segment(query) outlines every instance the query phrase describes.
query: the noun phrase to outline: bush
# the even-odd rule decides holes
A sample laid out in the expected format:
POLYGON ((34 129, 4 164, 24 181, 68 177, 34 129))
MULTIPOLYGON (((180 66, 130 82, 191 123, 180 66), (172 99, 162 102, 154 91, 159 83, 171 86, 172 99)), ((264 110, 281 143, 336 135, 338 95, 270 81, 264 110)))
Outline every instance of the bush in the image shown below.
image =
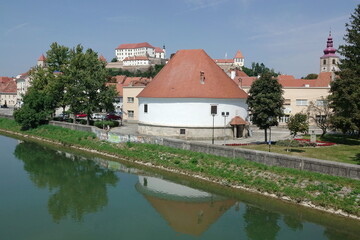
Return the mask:
POLYGON ((293 140, 294 141, 288 140, 281 140, 277 141, 275 145, 279 146, 292 147, 303 147, 314 146, 312 147, 316 146, 316 143, 312 143, 307 141, 303 141, 293 140))
POLYGON ((109 126, 110 128, 119 126, 119 122, 117 121, 96 121, 95 123, 94 121, 94 126, 98 127, 99 128, 103 128, 109 126))

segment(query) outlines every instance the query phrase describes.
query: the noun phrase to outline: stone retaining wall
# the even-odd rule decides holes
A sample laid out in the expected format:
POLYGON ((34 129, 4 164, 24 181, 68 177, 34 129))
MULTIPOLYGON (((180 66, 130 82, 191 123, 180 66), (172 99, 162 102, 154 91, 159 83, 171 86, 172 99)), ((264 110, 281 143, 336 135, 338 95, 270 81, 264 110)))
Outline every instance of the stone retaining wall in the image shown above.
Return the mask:
POLYGON ((98 128, 89 126, 60 122, 51 122, 50 124, 67 128, 85 131, 93 132, 101 139, 116 143, 123 142, 132 142, 157 144, 176 148, 220 156, 232 158, 243 158, 247 160, 256 162, 271 166, 278 166, 303 170, 356 179, 360 179, 360 165, 341 163, 331 161, 300 157, 274 153, 224 146, 214 145, 210 144, 186 141, 182 140, 148 136, 140 136, 124 135, 108 132, 98 128))

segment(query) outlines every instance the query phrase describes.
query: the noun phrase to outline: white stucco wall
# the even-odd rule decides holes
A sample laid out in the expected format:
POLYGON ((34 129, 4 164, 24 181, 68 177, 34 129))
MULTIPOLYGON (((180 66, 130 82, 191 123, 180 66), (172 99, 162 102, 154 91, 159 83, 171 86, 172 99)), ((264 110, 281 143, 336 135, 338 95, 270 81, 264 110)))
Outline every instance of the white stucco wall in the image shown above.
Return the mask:
POLYGON ((193 98, 139 98, 139 123, 154 125, 166 126, 189 127, 207 127, 211 128, 213 125, 213 118, 211 114, 211 105, 217 105, 217 114, 214 118, 214 127, 224 127, 224 117, 222 117, 221 112, 229 112, 229 117, 226 118, 226 125, 228 125, 232 118, 236 116, 241 116, 245 121, 247 117, 247 110, 246 99, 215 99, 193 98), (148 104, 148 112, 144 114, 144 104, 148 104))

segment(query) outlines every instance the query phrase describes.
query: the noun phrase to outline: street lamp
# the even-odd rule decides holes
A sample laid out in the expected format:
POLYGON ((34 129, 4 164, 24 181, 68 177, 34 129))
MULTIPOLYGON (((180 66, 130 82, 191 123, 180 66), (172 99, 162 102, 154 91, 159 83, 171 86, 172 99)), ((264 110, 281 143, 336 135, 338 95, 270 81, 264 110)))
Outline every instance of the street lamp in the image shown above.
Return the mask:
POLYGON ((210 114, 212 115, 213 119, 212 134, 212 144, 214 144, 214 118, 216 114, 214 113, 210 114))
POLYGON ((226 117, 230 116, 229 115, 229 112, 222 112, 222 116, 224 117, 224 147, 226 144, 226 117))

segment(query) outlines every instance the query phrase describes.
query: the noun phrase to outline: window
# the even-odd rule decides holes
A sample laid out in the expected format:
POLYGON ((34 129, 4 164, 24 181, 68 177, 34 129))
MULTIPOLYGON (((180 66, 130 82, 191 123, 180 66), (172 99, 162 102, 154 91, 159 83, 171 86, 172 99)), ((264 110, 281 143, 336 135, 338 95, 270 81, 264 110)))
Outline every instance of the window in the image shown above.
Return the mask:
POLYGON ((323 62, 324 66, 326 64, 326 60, 324 58, 323 62))
POLYGON ((285 99, 284 101, 284 105, 291 105, 291 99, 285 99))
POLYGON ((217 113, 217 105, 211 105, 211 115, 216 115, 217 113))
POLYGON ((146 104, 144 104, 144 113, 147 113, 148 111, 148 105, 146 104))
POLYGON ((128 103, 134 103, 134 97, 128 97, 127 100, 128 103))
POLYGON ((130 118, 134 118, 134 111, 132 110, 128 110, 128 117, 130 118))
POLYGON ((183 134, 181 135, 185 134, 186 130, 185 132, 185 129, 180 129, 180 134, 183 134))
POLYGON ((299 106, 307 106, 308 104, 307 99, 296 99, 296 105, 299 106))
POLYGON ((327 105, 327 101, 325 100, 316 100, 316 106, 326 106, 327 105))
POLYGON ((336 64, 336 62, 334 58, 332 61, 332 64, 336 64))

